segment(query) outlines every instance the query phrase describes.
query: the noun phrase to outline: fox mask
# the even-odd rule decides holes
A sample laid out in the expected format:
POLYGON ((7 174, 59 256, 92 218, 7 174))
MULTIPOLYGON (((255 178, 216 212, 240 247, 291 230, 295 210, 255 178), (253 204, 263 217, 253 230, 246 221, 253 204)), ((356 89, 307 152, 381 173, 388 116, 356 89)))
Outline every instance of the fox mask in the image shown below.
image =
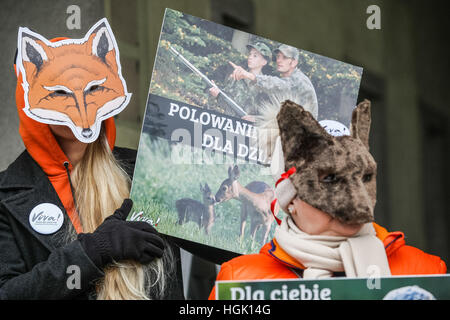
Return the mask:
POLYGON ((311 114, 298 105, 290 101, 284 102, 277 116, 279 130, 284 157, 285 171, 295 166, 296 172, 289 177, 300 199, 346 224, 373 222, 376 199, 376 163, 369 151, 369 134, 371 118, 370 113, 370 102, 366 100, 355 108, 352 115, 351 130, 351 135, 335 136, 328 134, 322 126, 315 120, 311 114))
POLYGON ((68 39, 52 42, 27 28, 19 28, 18 41, 17 72, 22 74, 22 84, 25 94, 25 105, 23 109, 26 115, 38 122, 57 125, 65 125, 70 127, 76 138, 84 143, 90 143, 96 140, 100 132, 102 121, 119 113, 126 107, 131 97, 127 90, 126 83, 122 76, 117 44, 106 17, 95 24, 82 39, 68 39))

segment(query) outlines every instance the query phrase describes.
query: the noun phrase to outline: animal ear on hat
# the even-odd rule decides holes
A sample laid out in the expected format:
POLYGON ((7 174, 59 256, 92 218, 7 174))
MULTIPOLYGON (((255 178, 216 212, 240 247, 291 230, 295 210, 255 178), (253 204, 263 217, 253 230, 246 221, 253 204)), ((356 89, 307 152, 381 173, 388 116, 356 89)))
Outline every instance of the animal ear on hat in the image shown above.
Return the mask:
POLYGON ((353 111, 352 115, 351 128, 351 137, 361 140, 369 151, 369 139, 371 120, 371 104, 369 100, 365 99, 363 102, 359 103, 357 107, 353 111))
POLYGON ((88 48, 91 54, 96 56, 102 60, 106 64, 117 70, 116 55, 118 51, 116 42, 114 36, 108 23, 105 18, 104 21, 94 30, 88 36, 89 38, 88 43, 89 43, 88 48))
POLYGON ((320 124, 316 121, 312 115, 301 106, 291 101, 287 100, 282 105, 277 117, 281 141, 284 157, 286 167, 296 164, 298 165, 304 161, 308 162, 312 160, 315 153, 330 145, 334 144, 333 137, 326 132, 320 124))

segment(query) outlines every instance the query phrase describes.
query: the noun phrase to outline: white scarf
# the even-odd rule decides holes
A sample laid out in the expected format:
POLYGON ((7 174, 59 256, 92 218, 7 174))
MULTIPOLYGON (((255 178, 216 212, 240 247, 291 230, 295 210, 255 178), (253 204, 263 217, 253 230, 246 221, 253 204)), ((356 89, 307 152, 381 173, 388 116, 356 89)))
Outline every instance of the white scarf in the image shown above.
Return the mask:
POLYGON ((390 270, 384 246, 380 239, 377 238, 372 223, 365 224, 362 228, 355 236, 351 237, 320 235, 310 235, 300 230, 289 215, 282 220, 281 226, 277 226, 274 237, 283 250, 287 252, 290 256, 306 267, 303 274, 303 278, 308 279, 314 279, 327 278, 332 276, 333 272, 340 272, 345 271, 347 277, 373 277, 375 271, 377 276, 390 276, 390 270))

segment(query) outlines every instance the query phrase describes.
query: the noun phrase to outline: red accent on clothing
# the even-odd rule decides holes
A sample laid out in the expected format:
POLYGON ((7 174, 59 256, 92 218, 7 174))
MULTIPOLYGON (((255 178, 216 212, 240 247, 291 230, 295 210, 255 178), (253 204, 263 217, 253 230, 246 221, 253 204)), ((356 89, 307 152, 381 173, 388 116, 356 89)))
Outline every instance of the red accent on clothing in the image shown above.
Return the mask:
POLYGON ((275 211, 275 207, 277 200, 278 199, 274 199, 271 203, 271 211, 278 225, 282 224, 281 223, 281 220, 276 216, 275 211))
POLYGON ((276 187, 281 181, 282 181, 288 178, 293 174, 296 172, 296 168, 295 167, 291 167, 290 169, 282 174, 281 173, 281 178, 279 179, 278 180, 275 184, 276 187))

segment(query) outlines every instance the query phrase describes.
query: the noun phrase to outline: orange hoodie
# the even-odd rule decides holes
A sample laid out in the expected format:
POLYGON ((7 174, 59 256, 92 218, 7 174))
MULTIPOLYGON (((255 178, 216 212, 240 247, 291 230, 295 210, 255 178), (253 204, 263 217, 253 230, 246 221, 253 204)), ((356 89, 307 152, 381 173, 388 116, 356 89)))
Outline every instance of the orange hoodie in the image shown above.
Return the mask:
MULTIPOLYGON (((29 154, 38 164, 46 174, 58 195, 77 233, 83 232, 74 205, 73 197, 67 171, 64 164, 67 163, 69 172, 72 172, 73 167, 69 160, 60 147, 48 124, 44 124, 36 121, 27 116, 23 110, 25 106, 24 95, 24 91, 22 87, 22 74, 19 74, 16 89, 16 102, 19 119, 19 133, 29 154)), ((114 148, 116 133, 114 118, 104 119, 105 131, 111 150, 114 148)), ((68 38, 55 38, 49 41, 56 42, 68 38)))

